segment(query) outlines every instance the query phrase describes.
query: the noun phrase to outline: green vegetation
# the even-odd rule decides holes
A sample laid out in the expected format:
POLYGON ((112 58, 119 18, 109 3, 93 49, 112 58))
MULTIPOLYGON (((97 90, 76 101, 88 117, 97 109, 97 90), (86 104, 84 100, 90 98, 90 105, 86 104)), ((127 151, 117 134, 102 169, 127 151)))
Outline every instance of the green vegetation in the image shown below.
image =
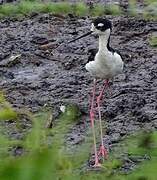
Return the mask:
POLYGON ((118 5, 110 4, 112 5, 103 6, 99 4, 95 5, 91 10, 90 13, 92 16, 96 16, 111 15, 120 15, 122 13, 118 5))
POLYGON ((136 134, 132 136, 125 140, 125 146, 126 146, 128 150, 128 154, 131 156, 141 156, 146 157, 151 160, 149 160, 145 161, 142 165, 137 168, 136 171, 127 176, 129 180, 130 179, 144 179, 155 180, 156 178, 157 159, 157 150, 156 152, 157 146, 157 133, 156 131, 154 132, 145 132, 136 134))
MULTIPOLYGON (((42 111, 33 115, 30 121, 32 124, 32 128, 28 130, 28 132, 22 140, 13 140, 6 135, 5 130, 1 124, 0 133, 0 179, 7 180, 46 180, 44 179, 50 180, 54 179, 69 180, 73 179, 80 180, 112 179, 115 180, 146 179, 153 180, 156 178, 157 158, 157 132, 143 132, 127 137, 113 149, 108 160, 106 160, 102 166, 101 171, 94 171, 86 170, 85 166, 89 158, 92 142, 90 128, 87 128, 86 137, 80 145, 76 145, 71 148, 66 141, 66 137, 71 128, 79 121, 81 115, 77 106, 73 105, 67 105, 65 112, 60 115, 59 119, 53 122, 52 128, 45 128, 47 121, 52 120, 52 113, 50 109, 42 111), (139 167, 128 175, 120 173, 120 169, 124 164, 124 155, 131 159, 136 159, 139 157, 150 157, 150 160, 146 160, 137 166, 139 167), (23 153, 23 155, 17 157, 11 156, 10 150, 15 147, 20 148, 23 153)), ((0 104, 7 103, 4 96, 0 95, 0 104)))
POLYGON ((145 19, 149 19, 156 20, 157 18, 157 2, 152 2, 152 3, 147 5, 145 8, 143 15, 145 19))
POLYGON ((84 16, 88 14, 88 7, 83 3, 79 3, 77 4, 71 5, 71 13, 78 16, 84 16))
POLYGON ((0 120, 6 120, 13 119, 17 119, 17 112, 16 114, 15 110, 12 109, 11 105, 7 102, 6 101, 3 94, 1 92, 0 94, 0 120))
MULTIPOLYGON (((45 13, 60 14, 64 15, 71 14, 78 16, 85 16, 89 15, 93 16, 114 15, 112 16, 123 14, 123 13, 118 5, 112 4, 104 6, 99 4, 95 4, 91 7, 82 2, 78 3, 60 2, 55 3, 53 2, 48 1, 44 2, 40 0, 23 0, 16 4, 13 4, 7 3, 3 5, 0 5, 0 18, 9 17, 15 17, 28 16, 32 14, 33 13, 45 13)), ((137 5, 137 1, 135 0, 130 0, 129 2, 128 15, 140 17, 142 17, 145 19, 149 19, 156 20, 157 18, 157 4, 156 0, 145 0, 144 3, 144 7, 140 8, 137 5)))
POLYGON ((157 18, 157 4, 156 0, 145 0, 143 4, 143 7, 138 7, 137 2, 137 0, 130 0, 129 3, 129 10, 128 8, 129 15, 139 17, 141 18, 142 17, 147 20, 156 20, 157 18))
POLYGON ((149 38, 149 42, 152 47, 157 47, 157 36, 153 35, 149 38))
POLYGON ((92 8, 91 9, 84 3, 78 3, 72 4, 67 2, 55 3, 51 2, 31 1, 25 1, 21 1, 21 2, 17 4, 11 4, 7 3, 3 5, 0 6, 0 17, 16 17, 29 15, 32 13, 44 13, 61 14, 66 15, 70 13, 71 13, 78 16, 85 16, 89 14, 96 16, 108 14, 116 15, 120 14, 120 11, 118 6, 114 5, 106 6, 106 7, 98 5, 96 5, 92 8))
POLYGON ((152 4, 153 3, 157 1, 155 0, 144 0, 144 3, 148 5, 152 4))
POLYGON ((109 5, 105 7, 105 14, 111 15, 109 14, 114 15, 118 15, 122 14, 122 13, 118 5, 116 5, 112 4, 114 5, 109 5))
POLYGON ((129 10, 128 8, 129 15, 133 16, 137 16, 138 15, 136 5, 136 0, 130 0, 129 3, 129 10))
MULTIPOLYGON (((7 17, 15 17, 28 16, 32 14, 33 13, 45 13, 60 14, 64 15, 71 14, 78 16, 85 16, 89 15, 93 16, 114 15, 112 16, 123 14, 123 13, 118 5, 112 4, 104 6, 99 4, 95 4, 91 7, 82 2, 78 3, 61 2, 56 3, 48 1, 44 2, 40 0, 23 0, 16 4, 13 4, 7 3, 3 5, 0 5, 0 18, 7 17)), ((144 4, 146 5, 142 8, 137 7, 137 1, 135 0, 130 0, 129 3, 128 15, 142 17, 146 19, 157 19, 157 5, 156 1, 151 0, 145 0, 144 4)))

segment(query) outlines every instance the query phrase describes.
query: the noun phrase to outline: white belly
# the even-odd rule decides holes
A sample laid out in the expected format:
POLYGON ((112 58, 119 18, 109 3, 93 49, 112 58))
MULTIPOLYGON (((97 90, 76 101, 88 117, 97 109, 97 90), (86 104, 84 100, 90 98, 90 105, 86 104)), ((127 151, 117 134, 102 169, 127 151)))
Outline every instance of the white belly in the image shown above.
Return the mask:
POLYGON ((110 52, 106 53, 102 53, 98 52, 95 57, 95 60, 88 63, 87 63, 85 67, 88 72, 93 76, 99 78, 108 79, 113 77, 120 73, 122 73, 123 68, 123 64, 124 64, 122 60, 120 55, 115 52, 114 54, 110 52))

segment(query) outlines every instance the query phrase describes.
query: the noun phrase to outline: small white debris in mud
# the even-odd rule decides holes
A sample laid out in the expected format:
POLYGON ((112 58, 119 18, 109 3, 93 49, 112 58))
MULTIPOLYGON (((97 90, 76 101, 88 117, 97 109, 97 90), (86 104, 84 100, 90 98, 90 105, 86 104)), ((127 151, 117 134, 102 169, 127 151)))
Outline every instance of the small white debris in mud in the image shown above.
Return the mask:
POLYGON ((63 112, 64 113, 66 109, 66 106, 62 105, 60 107, 61 112, 63 112))
POLYGON ((11 61, 17 60, 16 59, 21 57, 21 54, 16 54, 18 55, 13 55, 8 59, 11 61))

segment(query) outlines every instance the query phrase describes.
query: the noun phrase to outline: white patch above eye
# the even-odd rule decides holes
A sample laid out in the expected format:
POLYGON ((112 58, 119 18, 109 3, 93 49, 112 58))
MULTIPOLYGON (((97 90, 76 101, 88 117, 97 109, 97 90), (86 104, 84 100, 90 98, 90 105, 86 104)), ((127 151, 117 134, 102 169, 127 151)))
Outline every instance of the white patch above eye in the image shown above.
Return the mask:
POLYGON ((101 27, 105 26, 104 25, 103 23, 100 23, 96 26, 101 27))

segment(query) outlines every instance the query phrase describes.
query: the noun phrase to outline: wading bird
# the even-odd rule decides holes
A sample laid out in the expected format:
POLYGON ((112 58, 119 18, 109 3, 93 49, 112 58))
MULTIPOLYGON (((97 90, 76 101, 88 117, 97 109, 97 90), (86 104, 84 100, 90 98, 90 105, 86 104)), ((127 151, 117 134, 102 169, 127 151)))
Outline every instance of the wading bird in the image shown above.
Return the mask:
POLYGON ((100 164, 99 160, 99 156, 103 157, 103 161, 108 155, 108 153, 104 145, 103 139, 102 124, 102 120, 100 106, 102 96, 106 88, 109 86, 108 81, 110 79, 117 75, 117 74, 122 73, 123 68, 123 64, 124 64, 121 57, 119 53, 117 53, 114 49, 110 47, 110 34, 112 29, 112 25, 110 21, 108 19, 100 18, 96 18, 92 23, 91 27, 91 31, 69 42, 70 43, 82 38, 91 34, 97 34, 99 37, 99 47, 98 52, 97 52, 93 61, 87 63, 85 67, 88 72, 94 77, 94 84, 92 92, 91 104, 90 111, 90 117, 93 136, 94 146, 95 162, 94 167, 98 167, 102 165, 100 164), (94 122, 95 116, 95 108, 94 106, 95 102, 94 102, 96 98, 97 107, 96 108, 98 111, 100 129, 101 143, 99 150, 97 151, 96 143, 95 126, 95 120, 94 122), (104 79, 105 81, 102 89, 100 92, 99 96, 95 97, 96 87, 96 79, 99 79, 97 78, 104 79))

